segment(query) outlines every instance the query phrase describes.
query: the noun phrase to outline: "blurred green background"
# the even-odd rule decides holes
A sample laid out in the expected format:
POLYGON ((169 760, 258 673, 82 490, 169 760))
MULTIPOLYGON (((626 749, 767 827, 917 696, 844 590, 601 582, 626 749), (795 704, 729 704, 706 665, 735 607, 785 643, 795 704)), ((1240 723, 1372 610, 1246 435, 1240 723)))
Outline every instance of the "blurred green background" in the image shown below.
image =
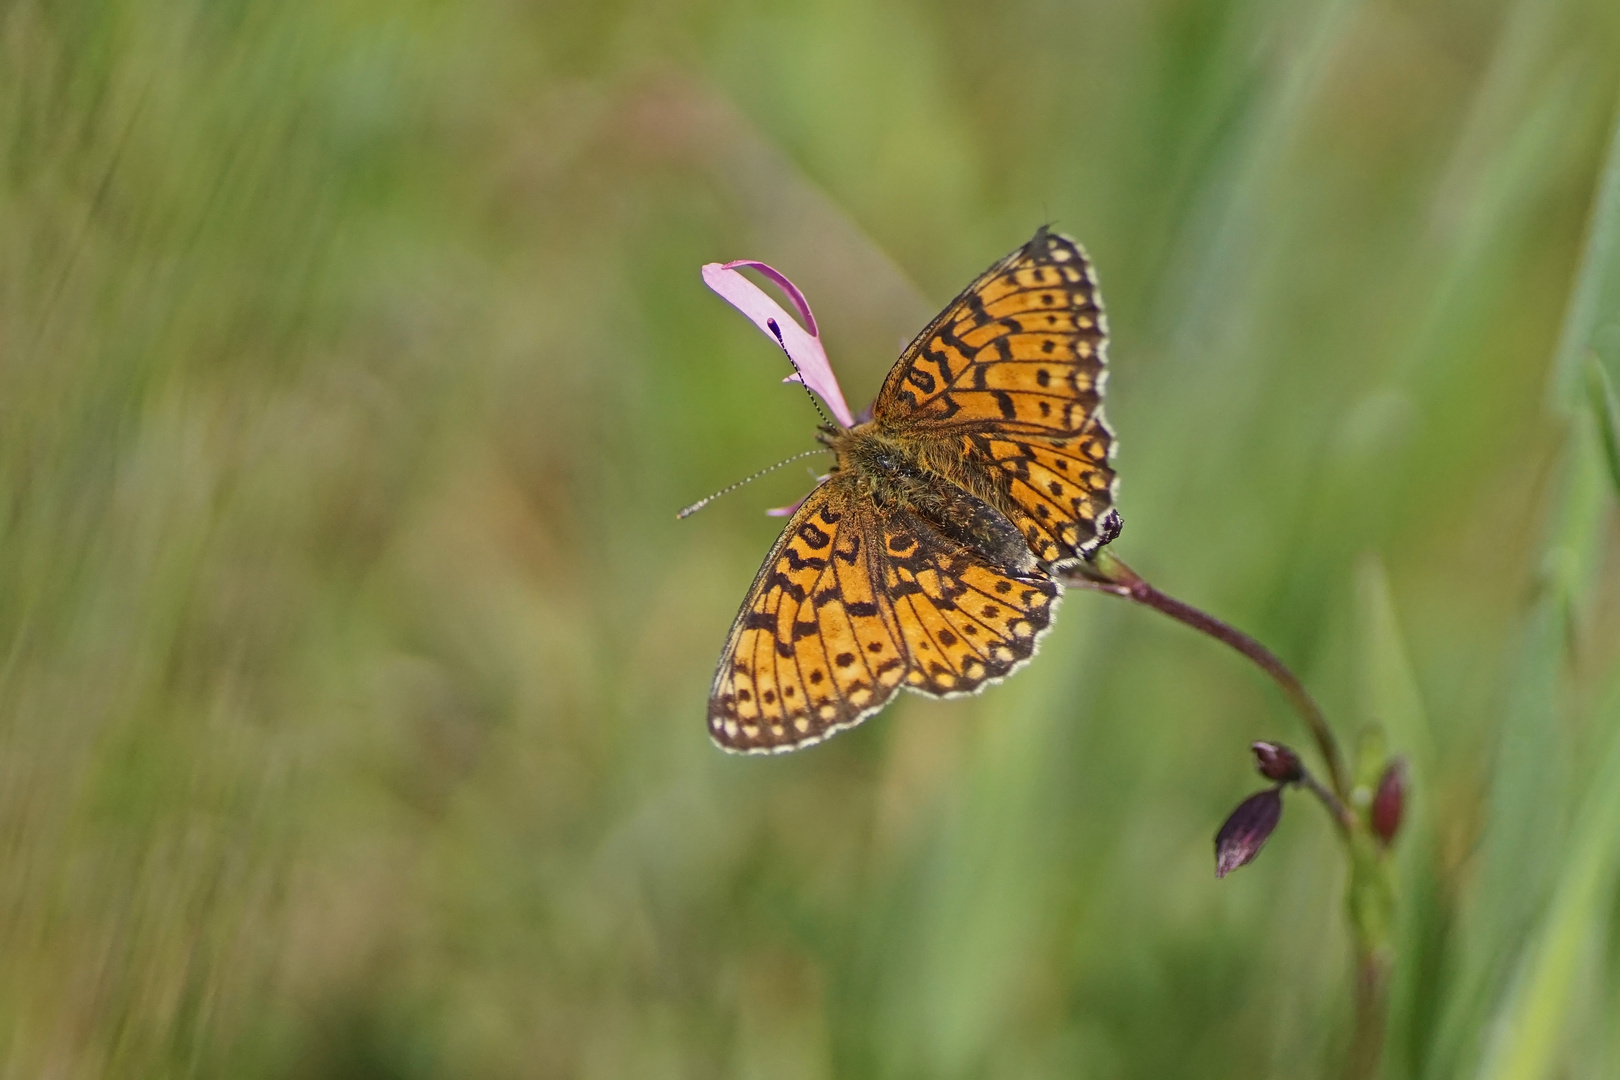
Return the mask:
POLYGON ((1344 738, 1375 720, 1412 763, 1388 1077, 1620 1077, 1620 597, 1612 491, 1581 375, 1594 355, 1620 374, 1620 156, 1609 163, 1620 84, 1620 7, 1611 0, 1034 0, 871 3, 855 0, 380 3, 375 0, 11 0, 0 5, 0 1076, 13 1077, 1245 1078, 1335 1076, 1349 1033, 1350 972, 1340 852, 1321 810, 1296 798, 1262 859, 1217 883, 1210 840, 1224 813, 1256 787, 1247 740, 1307 741, 1278 694, 1235 655, 1149 612, 1097 594, 1071 594, 1037 662, 974 700, 903 699, 862 729, 786 759, 732 759, 708 744, 703 702, 724 632, 779 524, 761 514, 809 487, 797 464, 677 524, 679 506, 811 443, 814 419, 774 347, 700 283, 703 261, 764 258, 808 293, 852 405, 867 402, 905 339, 976 273, 1049 220, 1089 246, 1109 305, 1124 533, 1113 550, 1162 588, 1251 630, 1305 675, 1344 738))

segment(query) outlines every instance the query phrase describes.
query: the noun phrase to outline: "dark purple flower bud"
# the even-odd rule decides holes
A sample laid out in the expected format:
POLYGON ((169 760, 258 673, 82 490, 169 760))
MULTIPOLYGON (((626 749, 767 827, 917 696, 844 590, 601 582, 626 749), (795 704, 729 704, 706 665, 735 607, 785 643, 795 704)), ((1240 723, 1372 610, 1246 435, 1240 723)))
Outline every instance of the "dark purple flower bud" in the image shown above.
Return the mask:
POLYGON ((1303 767, 1297 754, 1289 748, 1281 744, 1260 741, 1251 745, 1256 758, 1258 771, 1267 778, 1280 783, 1296 783, 1303 778, 1303 767))
POLYGON ((1406 782, 1406 764, 1403 758, 1395 758, 1390 761, 1381 777, 1370 808, 1370 823, 1373 831, 1383 844, 1388 845, 1397 833, 1403 817, 1406 782))
POLYGON ((1217 878, 1221 878, 1255 858, 1279 821, 1282 808, 1280 790, 1273 788, 1254 794, 1242 802, 1225 821, 1215 839, 1217 878))

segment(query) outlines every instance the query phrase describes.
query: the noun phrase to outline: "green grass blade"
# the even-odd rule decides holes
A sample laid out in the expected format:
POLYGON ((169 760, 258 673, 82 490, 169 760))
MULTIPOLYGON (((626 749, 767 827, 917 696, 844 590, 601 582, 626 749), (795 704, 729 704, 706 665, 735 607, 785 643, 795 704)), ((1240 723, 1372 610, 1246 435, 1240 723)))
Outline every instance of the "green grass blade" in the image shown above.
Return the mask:
POLYGON ((1585 367, 1588 398, 1601 443, 1609 479, 1616 491, 1620 494, 1620 421, 1617 421, 1612 385, 1604 365, 1595 354, 1589 354, 1585 367))
POLYGON ((1620 321, 1620 119, 1617 120, 1606 163, 1596 193, 1582 265, 1576 279, 1554 363, 1554 401, 1571 408, 1578 397, 1584 357, 1589 350, 1598 351, 1600 361, 1611 371, 1620 363, 1620 337, 1598 333, 1606 325, 1620 321))
POLYGON ((1609 745, 1599 771, 1588 787, 1549 906, 1537 925, 1528 954, 1510 995, 1489 1028, 1496 1034, 1479 1074, 1481 1080, 1536 1080, 1557 1075, 1565 1035, 1576 1012, 1574 999, 1589 952, 1607 920, 1613 904, 1616 871, 1620 863, 1620 751, 1620 701, 1612 701, 1604 716, 1609 726, 1609 745))
MULTIPOLYGON (((1488 1029, 1495 1033, 1477 1074, 1485 1080, 1526 1080, 1555 1074, 1568 1025, 1582 946, 1596 929, 1611 890, 1617 857, 1613 838, 1620 830, 1620 727, 1614 728, 1604 762, 1576 816, 1575 823, 1531 929, 1530 943, 1517 959, 1517 972, 1488 1029)), ((1557 713, 1566 636, 1593 589, 1609 505, 1603 479, 1613 476, 1613 443, 1605 386, 1593 439, 1578 414, 1570 432, 1569 473, 1547 559, 1545 589, 1533 615, 1523 677, 1515 686, 1516 716, 1540 714, 1549 719, 1557 713)), ((1540 735, 1511 721, 1504 734, 1496 794, 1498 826, 1517 820, 1518 843, 1499 849, 1496 881, 1528 880, 1533 891, 1547 868, 1543 851, 1559 850, 1553 840, 1569 762, 1551 745, 1560 741, 1556 731, 1544 730, 1540 735), (1532 735, 1535 746, 1514 735, 1532 735)), ((1620 304, 1620 132, 1617 128, 1600 184, 1583 260, 1565 322, 1555 370, 1560 381, 1554 405, 1571 407, 1570 383, 1579 376, 1579 357, 1594 344, 1594 331, 1620 304)), ((1497 927, 1502 944, 1515 940, 1519 920, 1511 909, 1497 927)), ((1520 887, 1520 901, 1533 893, 1520 887)))

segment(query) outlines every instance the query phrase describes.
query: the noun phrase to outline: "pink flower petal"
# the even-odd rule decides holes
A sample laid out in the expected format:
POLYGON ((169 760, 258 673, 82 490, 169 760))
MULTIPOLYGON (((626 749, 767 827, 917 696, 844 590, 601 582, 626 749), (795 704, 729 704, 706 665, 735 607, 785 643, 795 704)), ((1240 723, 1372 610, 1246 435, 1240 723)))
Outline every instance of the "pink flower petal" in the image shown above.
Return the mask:
MULTIPOLYGON (((765 512, 767 516, 778 517, 789 517, 796 513, 813 492, 808 493, 792 504, 782 507, 767 509, 765 512)), ((816 477, 815 484, 817 488, 829 479, 830 474, 816 477)))
POLYGON ((724 264, 714 263, 703 265, 702 276, 707 285, 746 316, 782 347, 796 366, 806 385, 826 402, 836 419, 845 427, 853 426, 853 417, 844 399, 816 330, 816 325, 805 298, 785 277, 763 262, 744 260, 724 264), (808 331, 792 318, 765 292, 736 270, 737 266, 746 266, 757 270, 782 287, 804 318, 808 331))
POLYGON ((753 260, 738 260, 722 264, 722 269, 732 270, 742 266, 756 270, 783 290, 799 312, 801 320, 807 327, 810 335, 819 339, 819 330, 807 300, 802 293, 787 277, 765 263, 753 260))

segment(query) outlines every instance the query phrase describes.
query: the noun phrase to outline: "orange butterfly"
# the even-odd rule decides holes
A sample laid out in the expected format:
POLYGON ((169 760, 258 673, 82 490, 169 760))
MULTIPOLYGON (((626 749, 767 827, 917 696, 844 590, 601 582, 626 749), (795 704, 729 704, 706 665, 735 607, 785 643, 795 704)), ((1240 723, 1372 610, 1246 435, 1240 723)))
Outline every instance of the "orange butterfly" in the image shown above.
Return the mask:
MULTIPOLYGON (((748 592, 723 650, 708 706, 710 735, 726 751, 782 752, 813 744, 878 712, 900 686, 941 697, 970 693, 1015 671, 1034 654, 1060 596, 1056 575, 1081 563, 1118 535, 1122 523, 1114 507, 1113 436, 1103 417, 1106 323, 1091 263, 1076 242, 1041 228, 1030 241, 979 276, 905 349, 876 398, 868 422, 820 428, 818 438, 837 458, 830 474, 796 509, 748 592)), ((777 321, 765 320, 781 342, 777 321)))

